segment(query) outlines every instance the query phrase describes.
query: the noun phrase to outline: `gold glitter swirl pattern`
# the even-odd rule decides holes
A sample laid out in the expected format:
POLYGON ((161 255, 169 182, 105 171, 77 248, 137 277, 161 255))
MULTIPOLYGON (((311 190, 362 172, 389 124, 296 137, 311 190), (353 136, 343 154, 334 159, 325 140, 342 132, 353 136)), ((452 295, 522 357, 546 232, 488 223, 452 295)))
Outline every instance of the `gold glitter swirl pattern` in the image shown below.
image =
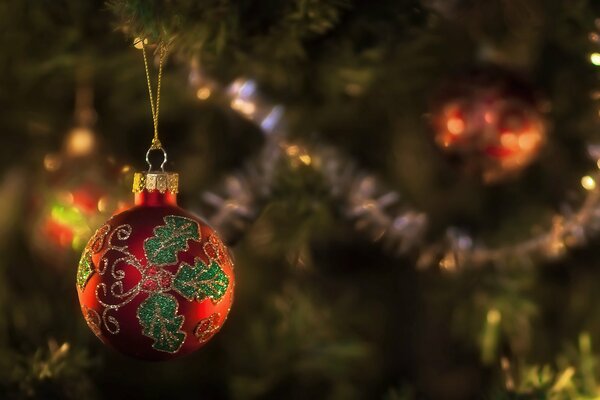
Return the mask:
POLYGON ((102 335, 101 328, 101 318, 97 311, 88 307, 83 304, 82 309, 85 321, 94 334, 98 337, 102 335))
POLYGON ((110 288, 103 282, 98 284, 95 290, 95 294, 98 301, 104 308, 102 315, 102 322, 109 333, 118 334, 120 330, 120 325, 117 319, 108 313, 119 309, 133 300, 140 291, 141 286, 141 282, 126 292, 124 292, 122 280, 126 277, 125 267, 132 266, 143 274, 144 268, 137 258, 130 252, 127 245, 118 245, 114 243, 115 235, 118 242, 128 240, 132 232, 132 225, 124 224, 117 227, 108 237, 108 245, 101 255, 100 262, 99 275, 105 275, 109 270, 111 275, 116 281, 111 284, 110 288), (122 256, 113 261, 109 268, 109 260, 106 255, 114 252, 122 254, 122 256), (116 304, 109 304, 106 299, 109 291, 112 296, 123 301, 116 304), (125 268, 118 268, 122 265, 125 268))
POLYGON ((220 327, 218 323, 220 319, 221 315, 218 313, 213 313, 208 317, 200 320, 194 329, 194 335, 201 345, 207 342, 219 331, 220 327))
POLYGON ((104 243, 104 240, 111 228, 109 224, 106 224, 101 227, 97 229, 93 236, 88 243, 87 247, 95 254, 101 251, 102 247, 104 243))
MULTIPOLYGON (((140 325, 142 335, 153 339, 152 348, 161 352, 178 353, 186 339, 186 332, 182 329, 186 317, 179 314, 179 301, 170 291, 180 294, 189 301, 210 299, 214 305, 222 300, 230 284, 230 279, 220 265, 219 260, 228 261, 224 246, 216 236, 210 235, 202 247, 210 261, 206 263, 196 256, 192 266, 182 262, 175 273, 170 271, 163 266, 176 264, 179 260, 179 252, 189 250, 188 240, 201 242, 201 230, 197 221, 176 215, 168 215, 163 218, 165 224, 155 228, 152 236, 144 240, 144 259, 140 260, 130 249, 128 243, 134 228, 128 224, 121 224, 113 229, 107 224, 97 230, 84 253, 84 264, 77 284, 86 283, 93 270, 110 282, 100 281, 94 289, 95 298, 102 310, 95 310, 82 305, 82 311, 87 324, 97 336, 107 334, 118 335, 122 328, 116 314, 120 309, 133 301, 140 294, 146 296, 137 308, 136 315, 140 325), (136 271, 142 276, 135 285, 127 290, 124 285, 126 277, 136 271), (98 264, 94 266, 91 260, 92 252, 100 252, 98 264)), ((194 336, 202 344, 208 341, 220 328, 221 313, 214 313, 198 322, 193 331, 194 336)))

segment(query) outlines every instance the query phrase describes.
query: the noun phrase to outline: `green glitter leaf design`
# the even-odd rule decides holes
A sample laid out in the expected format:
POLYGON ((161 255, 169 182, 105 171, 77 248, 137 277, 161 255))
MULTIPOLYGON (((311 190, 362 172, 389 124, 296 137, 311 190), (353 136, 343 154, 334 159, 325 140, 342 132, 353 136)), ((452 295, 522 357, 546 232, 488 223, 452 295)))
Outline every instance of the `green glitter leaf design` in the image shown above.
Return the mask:
POLYGON ((83 290, 86 284, 93 273, 94 272, 92 260, 92 255, 89 250, 85 250, 80 260, 78 265, 77 276, 76 281, 77 279, 77 285, 80 290, 83 290))
POLYGON ((184 217, 174 216, 166 216, 164 219, 166 225, 161 226, 154 228, 154 236, 145 240, 144 245, 144 249, 146 257, 149 263, 154 265, 161 266, 173 264, 177 262, 177 253, 188 249, 188 240, 200 241, 200 232, 199 227, 196 221, 184 217))
POLYGON ((156 293, 149 296, 145 301, 141 303, 137 311, 137 317, 143 329, 142 334, 153 339, 154 339, 153 348, 160 351, 171 353, 176 353, 181 347, 185 339, 186 335, 181 329, 184 322, 184 316, 177 315, 178 305, 176 298, 172 295, 164 293, 156 293))
POLYGON ((208 266, 199 259, 196 259, 194 268, 184 262, 176 274, 173 286, 176 291, 189 300, 195 299, 200 301, 206 298, 210 298, 215 303, 219 301, 226 292, 229 282, 229 278, 217 262, 213 261, 208 266))

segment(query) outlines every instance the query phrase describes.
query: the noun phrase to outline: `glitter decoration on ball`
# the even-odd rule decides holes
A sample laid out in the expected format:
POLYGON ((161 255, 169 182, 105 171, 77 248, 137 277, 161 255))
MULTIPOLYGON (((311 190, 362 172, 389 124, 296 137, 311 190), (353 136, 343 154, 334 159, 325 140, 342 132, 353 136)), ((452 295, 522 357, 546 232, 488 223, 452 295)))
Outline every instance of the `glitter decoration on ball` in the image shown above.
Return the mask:
POLYGON ((505 71, 493 68, 480 68, 455 79, 443 88, 433 107, 432 116, 435 142, 448 158, 465 168, 468 172, 480 175, 484 183, 494 183, 515 176, 535 160, 546 140, 546 126, 539 102, 530 87, 521 80, 505 71))
POLYGON ((206 223, 177 206, 176 199, 178 175, 161 171, 137 173, 134 178, 135 206, 113 217, 98 229, 85 248, 77 271, 77 287, 83 315, 90 328, 103 342, 128 355, 149 360, 164 360, 190 353, 205 344, 223 325, 232 303, 234 282, 233 265, 227 250, 217 235, 206 223))
MULTIPOLYGON (((191 353, 204 345, 220 330, 226 319, 232 304, 234 283, 233 264, 227 249, 215 232, 202 220, 177 206, 178 174, 163 170, 168 157, 157 136, 157 109, 151 99, 156 134, 145 157, 150 167, 148 171, 135 173, 133 185, 136 203, 133 207, 114 216, 96 231, 83 252, 77 272, 76 283, 82 313, 90 329, 106 344, 127 355, 146 360, 168 360, 191 353), (162 153, 163 160, 159 170, 153 170, 148 156, 155 151, 162 153)), ((165 50, 161 46, 161 65, 165 50)))

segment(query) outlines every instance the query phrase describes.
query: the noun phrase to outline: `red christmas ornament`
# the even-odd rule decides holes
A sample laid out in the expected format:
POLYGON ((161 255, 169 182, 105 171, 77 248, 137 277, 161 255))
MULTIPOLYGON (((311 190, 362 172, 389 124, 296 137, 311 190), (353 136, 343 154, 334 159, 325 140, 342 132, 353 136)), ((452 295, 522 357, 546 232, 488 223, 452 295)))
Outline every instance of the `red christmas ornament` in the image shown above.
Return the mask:
POLYGON ((39 177, 39 183, 33 187, 30 212, 31 220, 30 226, 32 231, 30 243, 33 251, 48 265, 59 270, 71 266, 80 254, 90 236, 106 219, 116 212, 130 207, 130 202, 121 201, 128 190, 123 181, 131 179, 128 167, 119 167, 113 162, 90 156, 76 159, 71 158, 67 155, 47 155, 44 160, 45 169, 44 174, 39 177))
POLYGON ((109 219, 91 238, 82 255, 77 274, 77 289, 84 318, 92 331, 106 344, 127 355, 147 360, 169 360, 192 352, 203 346, 221 327, 227 318, 233 299, 234 278, 232 261, 226 248, 218 236, 205 222, 177 206, 176 199, 178 174, 164 172, 136 173, 134 180, 135 206, 109 219))
POLYGON ((481 174, 486 183, 496 182, 521 171, 535 160, 546 139, 546 125, 537 100, 528 86, 513 76, 495 69, 480 69, 458 78, 446 85, 433 108, 433 121, 435 132, 435 142, 449 157, 456 160, 468 170, 481 174))

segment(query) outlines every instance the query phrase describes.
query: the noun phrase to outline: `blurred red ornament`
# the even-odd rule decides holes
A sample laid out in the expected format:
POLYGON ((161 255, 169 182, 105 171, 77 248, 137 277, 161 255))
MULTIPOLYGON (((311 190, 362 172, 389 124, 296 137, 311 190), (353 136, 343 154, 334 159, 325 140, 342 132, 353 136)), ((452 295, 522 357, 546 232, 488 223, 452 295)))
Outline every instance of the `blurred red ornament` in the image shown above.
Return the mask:
MULTIPOLYGON (((45 174, 41 178, 40 184, 35 187, 32 200, 31 245, 35 252, 42 257, 47 264, 60 268, 72 264, 85 245, 87 238, 113 213, 128 206, 127 202, 122 200, 125 193, 123 180, 130 177, 129 166, 121 167, 111 160, 101 160, 92 153, 88 154, 78 153, 74 156, 70 151, 74 134, 70 133, 66 138, 63 152, 59 154, 47 154, 44 159, 45 174), (115 185, 115 179, 120 183, 115 185)), ((94 138, 90 143, 96 143, 94 138)), ((75 137, 81 135, 76 132, 75 137)))
POLYGON ((493 183, 514 175, 521 171, 535 160, 546 140, 546 124, 538 102, 531 88, 516 77, 504 71, 489 68, 474 71, 455 79, 444 87, 433 108, 432 116, 435 132, 435 142, 443 152, 451 158, 456 160, 468 170, 480 174, 486 183, 493 183))
POLYGON ((234 279, 233 264, 227 249, 217 235, 205 222, 177 206, 177 174, 162 172, 137 173, 134 179, 135 206, 112 217, 93 235, 83 252, 77 274, 77 288, 82 312, 89 327, 104 343, 129 356, 147 360, 169 360, 192 352, 203 346, 221 327, 227 318, 233 299, 234 279))

